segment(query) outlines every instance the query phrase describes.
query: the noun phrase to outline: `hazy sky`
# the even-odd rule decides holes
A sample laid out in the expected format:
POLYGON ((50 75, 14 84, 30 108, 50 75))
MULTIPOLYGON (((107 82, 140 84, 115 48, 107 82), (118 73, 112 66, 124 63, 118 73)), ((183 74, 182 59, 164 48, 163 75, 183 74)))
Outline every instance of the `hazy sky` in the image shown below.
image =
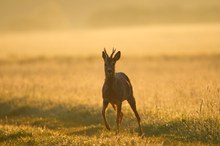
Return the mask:
POLYGON ((185 0, 183 1, 177 0, 114 0, 108 1, 104 0, 0 0, 0 59, 2 56, 11 58, 11 56, 27 57, 32 56, 58 56, 62 55, 67 56, 75 55, 88 56, 94 55, 98 56, 105 46, 109 50, 115 47, 123 52, 123 56, 129 55, 133 56, 137 55, 142 56, 154 54, 201 54, 220 52, 220 0, 185 0))
POLYGON ((119 1, 115 0, 109 1, 97 0, 93 1, 89 0, 40 0, 21 0, 17 1, 13 0, 0 0, 0 31, 27 30, 33 30, 64 29, 81 28, 118 27, 140 25, 145 25, 171 23, 187 23, 210 22, 220 22, 220 0, 186 0, 182 1, 172 0, 140 0, 136 1, 130 0, 121 0, 119 1))

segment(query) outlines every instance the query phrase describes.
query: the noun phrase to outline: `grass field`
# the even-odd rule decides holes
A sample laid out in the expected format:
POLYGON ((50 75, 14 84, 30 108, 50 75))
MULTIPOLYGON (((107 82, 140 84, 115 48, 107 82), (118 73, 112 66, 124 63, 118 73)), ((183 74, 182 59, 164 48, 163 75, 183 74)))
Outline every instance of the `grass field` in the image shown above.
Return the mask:
POLYGON ((220 16, 220 0, 187 0, 183 1, 169 0, 149 0, 143 1, 123 0, 119 1, 63 0, 21 0, 17 1, 9 0, 0 0, 0 145, 110 145, 193 145, 220 145, 220 16), (104 79, 104 65, 101 53, 104 47, 109 51, 114 47, 122 52, 122 57, 116 65, 116 71, 126 72, 132 83, 139 113, 142 120, 143 137, 138 135, 138 125, 135 117, 127 102, 124 102, 122 108, 124 116, 119 134, 116 135, 116 115, 111 106, 107 111, 107 119, 112 129, 111 131, 106 130, 101 113, 102 107, 102 96, 101 92, 104 79))
POLYGON ((67 58, 63 57, 46 59, 47 58, 37 58, 18 60, 1 60, 0 66, 0 145, 15 145, 93 145, 158 145, 201 145, 220 144, 220 80, 219 76, 220 72, 220 55, 194 55, 190 56, 171 56, 149 57, 124 57, 117 63, 116 70, 126 72, 132 82, 137 103, 138 110, 142 119, 142 127, 145 135, 142 137, 138 136, 138 128, 136 120, 127 102, 123 103, 124 118, 123 120, 120 134, 115 135, 116 126, 115 119, 115 114, 111 107, 107 112, 107 118, 112 128, 110 132, 105 129, 101 114, 102 103, 101 90, 104 79, 104 75, 103 62, 101 57, 78 58, 67 58))

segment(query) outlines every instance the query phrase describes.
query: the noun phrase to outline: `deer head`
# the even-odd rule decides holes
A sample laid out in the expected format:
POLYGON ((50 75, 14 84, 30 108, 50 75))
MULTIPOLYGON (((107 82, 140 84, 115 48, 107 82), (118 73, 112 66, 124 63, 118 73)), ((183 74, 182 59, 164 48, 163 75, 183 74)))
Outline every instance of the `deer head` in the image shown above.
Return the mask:
POLYGON ((105 65, 105 74, 107 78, 113 77, 115 73, 115 67, 116 61, 120 59, 121 53, 119 50, 114 56, 114 54, 116 50, 116 49, 113 48, 112 52, 110 56, 110 58, 106 51, 104 47, 104 51, 102 53, 102 57, 104 61, 105 65))

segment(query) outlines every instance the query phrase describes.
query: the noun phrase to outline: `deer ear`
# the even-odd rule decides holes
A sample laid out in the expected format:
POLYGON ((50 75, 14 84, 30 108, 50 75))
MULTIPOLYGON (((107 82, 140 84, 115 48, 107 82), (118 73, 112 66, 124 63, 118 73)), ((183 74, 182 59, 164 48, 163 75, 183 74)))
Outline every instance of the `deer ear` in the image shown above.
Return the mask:
POLYGON ((102 51, 102 52, 102 57, 105 61, 106 55, 104 51, 102 51))
POLYGON ((114 59, 115 61, 119 60, 121 55, 121 52, 119 51, 115 54, 114 59))

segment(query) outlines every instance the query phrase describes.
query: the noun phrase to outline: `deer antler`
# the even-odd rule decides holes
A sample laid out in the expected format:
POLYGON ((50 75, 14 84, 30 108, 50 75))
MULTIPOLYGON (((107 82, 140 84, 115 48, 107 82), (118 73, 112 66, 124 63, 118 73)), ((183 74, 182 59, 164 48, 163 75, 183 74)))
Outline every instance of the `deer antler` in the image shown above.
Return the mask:
POLYGON ((105 53, 107 57, 109 57, 107 53, 105 47, 104 49, 104 53, 105 53))
POLYGON ((112 53, 110 57, 111 58, 112 58, 116 50, 117 49, 113 48, 112 53))

